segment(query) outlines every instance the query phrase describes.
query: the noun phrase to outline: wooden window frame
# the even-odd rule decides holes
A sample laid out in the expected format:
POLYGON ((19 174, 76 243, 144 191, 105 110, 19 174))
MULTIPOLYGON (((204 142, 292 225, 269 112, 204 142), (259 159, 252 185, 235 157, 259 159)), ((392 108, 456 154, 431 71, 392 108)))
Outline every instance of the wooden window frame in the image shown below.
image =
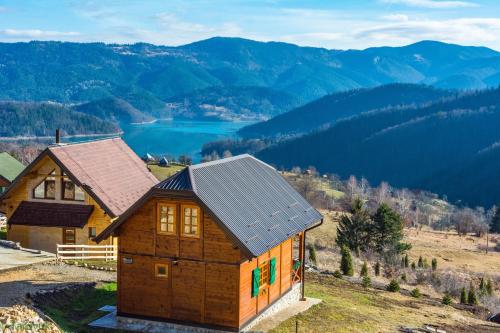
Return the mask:
POLYGON ((53 173, 55 173, 55 169, 54 169, 40 182, 35 186, 33 187, 32 191, 32 195, 33 199, 44 200, 56 200, 56 182, 55 177, 57 176, 53 173), (54 197, 47 197, 47 183, 50 183, 49 182, 54 184, 54 197), (37 197, 36 194, 36 188, 37 188, 43 183, 44 185, 44 192, 43 197, 37 197), (48 180, 49 177, 54 177, 54 179, 52 179, 48 180))
POLYGON ((154 266, 154 277, 157 279, 164 280, 168 280, 169 276, 169 264, 167 263, 156 263, 154 266), (158 269, 161 267, 165 268, 165 270, 166 274, 158 274, 158 269))
POLYGON ((84 202, 85 200, 85 192, 63 172, 62 174, 61 181, 61 200, 67 201, 84 202), (73 198, 67 198, 65 197, 66 189, 65 183, 72 183, 74 187, 73 194, 73 198), (76 198, 76 193, 78 187, 84 194, 84 198, 80 200, 76 198))
POLYGON ((95 227, 88 227, 88 236, 89 238, 93 238, 97 236, 97 228, 95 227), (91 229, 92 230, 96 231, 95 232, 95 235, 92 235, 91 229))
POLYGON ((77 241, 76 228, 62 228, 63 240, 63 244, 67 244, 67 236, 66 232, 68 231, 72 231, 73 235, 73 243, 67 245, 73 245, 77 244, 77 241))
POLYGON ((157 207, 157 232, 158 234, 167 235, 177 235, 177 205, 173 203, 163 202, 158 202, 157 207), (168 217, 168 211, 167 214, 167 231, 162 231, 161 228, 161 208, 166 206, 167 207, 173 208, 173 231, 171 232, 168 231, 168 224, 169 226, 168 217))
MULTIPOLYGON (((183 204, 180 209, 181 213, 181 227, 180 225, 181 230, 181 234, 183 237, 196 238, 200 238, 201 231, 202 217, 202 213, 200 207, 196 205, 183 204), (196 234, 186 234, 185 231, 185 209, 187 208, 192 209, 196 209, 197 211, 197 229, 196 234)), ((192 224, 191 222, 190 227, 192 230, 192 224)))

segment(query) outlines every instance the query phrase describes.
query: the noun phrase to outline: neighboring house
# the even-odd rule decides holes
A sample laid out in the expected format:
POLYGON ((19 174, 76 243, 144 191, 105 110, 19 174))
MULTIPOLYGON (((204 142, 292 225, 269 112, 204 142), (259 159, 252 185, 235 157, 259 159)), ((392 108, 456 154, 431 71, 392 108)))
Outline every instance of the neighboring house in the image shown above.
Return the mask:
POLYGON ((118 289, 117 315, 146 317, 207 327, 217 327, 237 331, 249 325, 265 310, 286 295, 298 300, 300 296, 306 231, 320 225, 323 217, 294 190, 275 169, 249 155, 243 155, 191 166, 158 184, 96 238, 98 242, 113 235, 119 238, 118 289))
POLYGON ((2 194, 5 190, 12 182, 23 170, 26 167, 22 163, 4 151, 3 153, 0 153, 0 194, 2 194))
MULTIPOLYGON (((71 144, 56 144, 47 148, 18 176, 0 198, 2 210, 6 213, 8 221, 7 239, 20 243, 24 247, 56 253, 57 244, 79 245, 94 244, 93 238, 108 226, 115 218, 119 216, 158 182, 140 158, 119 138, 101 140, 71 144)), ((112 238, 106 240, 105 244, 115 244, 112 238)))

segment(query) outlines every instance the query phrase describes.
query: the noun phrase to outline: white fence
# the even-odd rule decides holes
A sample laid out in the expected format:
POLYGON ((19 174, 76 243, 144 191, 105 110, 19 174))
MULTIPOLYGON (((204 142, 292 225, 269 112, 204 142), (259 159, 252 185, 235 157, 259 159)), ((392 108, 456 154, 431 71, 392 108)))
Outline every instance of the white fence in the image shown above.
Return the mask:
POLYGON ((105 259, 106 261, 117 260, 117 246, 113 245, 61 245, 57 244, 57 259, 64 260, 75 260, 98 259, 105 259))

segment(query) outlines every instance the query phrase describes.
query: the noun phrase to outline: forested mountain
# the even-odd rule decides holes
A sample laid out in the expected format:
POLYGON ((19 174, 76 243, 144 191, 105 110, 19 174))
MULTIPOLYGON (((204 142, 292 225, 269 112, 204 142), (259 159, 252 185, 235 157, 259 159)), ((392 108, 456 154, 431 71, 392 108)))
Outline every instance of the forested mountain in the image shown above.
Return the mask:
MULTIPOLYGON (((314 100, 329 93, 396 82, 418 83, 457 88, 479 88, 498 85, 500 81, 500 54, 490 49, 479 47, 467 47, 436 42, 426 41, 403 47, 386 47, 344 51, 298 46, 290 44, 273 42, 259 42, 237 38, 216 38, 177 47, 159 46, 141 43, 130 45, 56 42, 0 43, 0 99, 31 101, 86 102, 112 96, 124 99, 143 112, 148 111, 139 106, 145 94, 148 108, 156 102, 210 87, 267 87, 290 94, 305 102, 314 100)), ((162 109, 160 104, 152 109, 162 109)))
POLYGON ((307 167, 313 164, 321 173, 331 172, 347 178, 351 174, 365 177, 374 184, 385 180, 398 187, 421 188, 448 195, 451 200, 462 199, 472 204, 492 205, 500 196, 500 186, 495 187, 489 181, 497 178, 497 169, 493 166, 500 165, 498 149, 496 143, 500 141, 500 89, 493 89, 448 98, 426 106, 399 107, 367 113, 337 122, 329 129, 279 143, 257 153, 258 157, 277 166, 290 168, 294 166, 307 167), (484 186, 489 189, 487 194, 477 195, 464 193, 479 193, 484 186))
POLYGON ((53 103, 17 102, 0 102, 0 137, 23 136, 23 137, 40 136, 53 136, 56 128, 63 128, 63 134, 67 135, 86 134, 107 134, 118 133, 119 129, 116 125, 112 123, 93 116, 77 112, 68 107, 53 103))
POLYGON ((135 108, 129 103, 122 99, 114 97, 110 97, 74 106, 73 110, 83 113, 95 116, 99 118, 108 120, 118 124, 121 123, 138 123, 152 121, 154 118, 142 112, 135 108))
POLYGON ((188 94, 180 95, 170 98, 166 100, 168 109, 174 118, 235 121, 236 120, 264 120, 280 114, 285 110, 291 110, 298 106, 301 102, 299 98, 293 95, 280 91, 271 88, 261 87, 216 86, 194 91, 188 94))
POLYGON ((240 129, 239 134, 245 137, 278 137, 305 133, 332 125, 338 120, 366 112, 404 105, 419 105, 431 102, 457 93, 452 91, 436 89, 430 86, 406 84, 390 84, 370 89, 366 88, 331 94, 275 117, 267 121, 254 124, 240 129))

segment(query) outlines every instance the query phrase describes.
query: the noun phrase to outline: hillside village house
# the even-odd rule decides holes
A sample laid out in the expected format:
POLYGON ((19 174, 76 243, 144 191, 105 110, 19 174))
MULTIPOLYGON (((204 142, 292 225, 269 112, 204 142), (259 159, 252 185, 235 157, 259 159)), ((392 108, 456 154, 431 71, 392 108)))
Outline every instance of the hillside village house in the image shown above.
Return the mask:
MULTIPOLYGON (((57 244, 80 245, 95 244, 93 238, 108 226, 159 181, 148 170, 144 163, 119 137, 101 140, 70 144, 56 144, 48 147, 20 174, 16 177, 12 184, 0 197, 0 211, 5 212, 8 220, 7 240, 20 242, 23 247, 42 250, 55 253, 57 249, 57 244)), ((110 237, 103 244, 117 243, 110 237)))
POLYGON ((25 167, 23 164, 13 157, 6 152, 2 152, 4 153, 0 153, 0 194, 4 192, 5 190, 12 182, 23 170, 25 167))
POLYGON ((119 237, 118 288, 117 312, 119 316, 148 317, 170 322, 237 331, 247 327, 267 309, 281 300, 298 300, 303 292, 304 247, 306 232, 322 223, 322 216, 295 191, 275 169, 249 155, 243 155, 191 166, 155 186, 97 237, 97 242, 113 236, 119 237))

